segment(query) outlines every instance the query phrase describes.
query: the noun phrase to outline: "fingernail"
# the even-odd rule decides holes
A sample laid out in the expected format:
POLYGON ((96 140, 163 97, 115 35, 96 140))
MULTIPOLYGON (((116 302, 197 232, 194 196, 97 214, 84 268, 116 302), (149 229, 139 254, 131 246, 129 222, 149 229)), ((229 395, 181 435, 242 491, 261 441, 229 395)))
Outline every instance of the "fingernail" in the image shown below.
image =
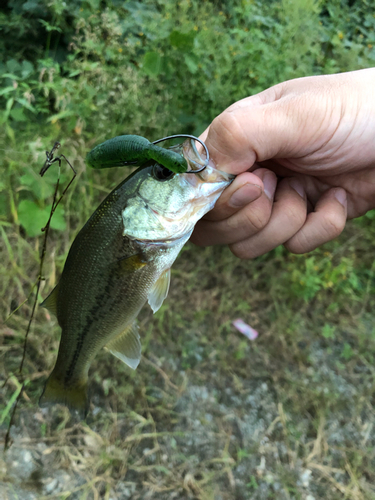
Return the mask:
POLYGON ((346 207, 346 202, 347 198, 346 191, 343 189, 339 189, 334 192, 335 197, 339 203, 345 207, 346 207))
POLYGON ((297 179, 293 178, 289 181, 289 184, 304 200, 305 196, 304 189, 301 182, 297 179))
POLYGON ((233 194, 228 202, 228 205, 234 208, 239 208, 244 206, 251 202, 256 200, 261 194, 261 186, 254 184, 246 183, 237 189, 233 194))
POLYGON ((267 197, 271 200, 273 200, 276 184, 276 180, 274 175, 270 173, 266 173, 264 176, 263 181, 264 187, 264 191, 267 197))

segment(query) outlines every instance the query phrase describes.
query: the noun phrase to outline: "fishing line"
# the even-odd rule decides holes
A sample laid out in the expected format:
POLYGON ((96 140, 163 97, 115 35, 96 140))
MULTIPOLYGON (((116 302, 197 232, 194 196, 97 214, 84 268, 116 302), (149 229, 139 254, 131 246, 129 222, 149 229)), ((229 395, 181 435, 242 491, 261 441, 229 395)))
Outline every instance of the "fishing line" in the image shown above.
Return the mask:
MULTIPOLYGON (((158 140, 151 142, 155 144, 171 139, 178 138, 189 138, 195 141, 198 141, 203 147, 205 151, 206 155, 205 163, 204 164, 202 168, 198 170, 191 170, 184 173, 191 174, 196 174, 201 172, 208 166, 209 160, 209 153, 208 149, 206 145, 202 140, 197 137, 192 135, 182 134, 178 134, 176 135, 168 136, 158 140)), ((198 153, 195 147, 194 146, 195 152, 197 152, 198 153)))

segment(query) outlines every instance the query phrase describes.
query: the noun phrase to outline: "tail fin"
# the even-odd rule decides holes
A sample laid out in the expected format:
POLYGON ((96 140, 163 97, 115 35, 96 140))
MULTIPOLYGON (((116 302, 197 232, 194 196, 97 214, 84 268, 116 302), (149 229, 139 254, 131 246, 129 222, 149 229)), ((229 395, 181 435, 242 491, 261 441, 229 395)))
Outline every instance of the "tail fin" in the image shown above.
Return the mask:
POLYGON ((71 412, 76 411, 81 419, 84 419, 87 415, 89 407, 89 401, 87 393, 87 380, 68 386, 64 385, 63 381, 59 380, 52 372, 46 382, 45 387, 39 401, 39 406, 43 407, 58 403, 67 406, 71 412))

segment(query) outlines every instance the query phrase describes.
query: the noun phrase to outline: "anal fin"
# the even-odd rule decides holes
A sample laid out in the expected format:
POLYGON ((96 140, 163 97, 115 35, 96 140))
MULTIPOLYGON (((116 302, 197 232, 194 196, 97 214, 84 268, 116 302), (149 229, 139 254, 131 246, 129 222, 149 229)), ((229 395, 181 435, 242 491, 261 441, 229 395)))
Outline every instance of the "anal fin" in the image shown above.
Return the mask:
POLYGON ((107 344, 105 348, 130 367, 135 370, 140 362, 141 354, 141 346, 140 337, 138 333, 138 324, 135 322, 129 326, 114 339, 107 344))

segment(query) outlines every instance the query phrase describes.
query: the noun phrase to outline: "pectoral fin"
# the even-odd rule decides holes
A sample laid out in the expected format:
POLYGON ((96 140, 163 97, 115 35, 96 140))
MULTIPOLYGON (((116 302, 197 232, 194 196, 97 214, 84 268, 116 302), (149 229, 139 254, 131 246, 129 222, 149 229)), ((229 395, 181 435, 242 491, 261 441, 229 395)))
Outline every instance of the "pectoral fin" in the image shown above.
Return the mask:
POLYGON ((148 295, 148 302, 154 313, 160 308, 169 291, 171 270, 170 272, 170 268, 161 275, 157 281, 153 286, 150 291, 148 295))
POLYGON ((134 322, 133 324, 126 328, 123 332, 105 346, 105 348, 130 367, 135 370, 140 362, 141 354, 141 346, 140 337, 138 333, 138 325, 134 322))
POLYGON ((49 311, 57 317, 57 303, 58 295, 59 285, 58 283, 55 287, 45 300, 41 303, 41 307, 47 308, 49 311))
POLYGON ((118 263, 122 273, 127 273, 143 268, 147 263, 142 257, 140 254, 136 254, 129 257, 126 257, 119 259, 118 263))

